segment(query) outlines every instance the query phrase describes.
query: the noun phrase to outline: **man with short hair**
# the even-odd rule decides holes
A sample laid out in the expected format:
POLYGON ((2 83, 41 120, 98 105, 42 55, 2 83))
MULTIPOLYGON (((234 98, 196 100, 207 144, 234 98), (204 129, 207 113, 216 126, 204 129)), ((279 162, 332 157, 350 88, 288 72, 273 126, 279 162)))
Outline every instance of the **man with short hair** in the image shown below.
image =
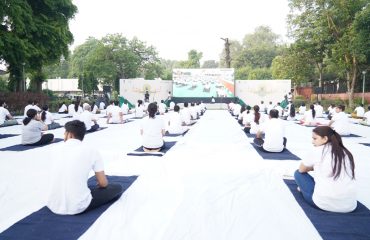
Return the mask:
POLYGON ((261 150, 268 152, 282 152, 286 146, 287 139, 285 138, 284 127, 283 123, 279 118, 279 113, 277 109, 272 109, 269 114, 269 120, 262 124, 256 135, 254 142, 261 150), (265 139, 262 139, 262 133, 266 134, 265 135, 265 139))
POLYGON ((103 162, 99 153, 94 149, 88 147, 82 143, 86 131, 85 124, 78 119, 65 123, 64 144, 60 150, 60 154, 55 154, 55 165, 51 175, 49 196, 47 206, 53 213, 64 215, 73 215, 88 211, 98 207, 111 201, 119 198, 123 191, 121 184, 109 184, 104 171, 103 162), (87 183, 89 174, 92 169, 95 173, 97 181, 97 186, 88 187, 87 183))
POLYGON ((5 101, 1 100, 0 101, 0 127, 10 126, 14 125, 18 125, 18 123, 9 112, 6 108, 6 104, 5 101))

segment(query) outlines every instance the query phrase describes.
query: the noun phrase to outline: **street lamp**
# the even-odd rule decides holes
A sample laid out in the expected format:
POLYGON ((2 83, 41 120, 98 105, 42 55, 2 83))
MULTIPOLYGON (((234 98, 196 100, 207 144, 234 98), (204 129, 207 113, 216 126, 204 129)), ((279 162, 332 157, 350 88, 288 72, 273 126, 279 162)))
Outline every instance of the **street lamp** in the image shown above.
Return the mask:
POLYGON ((364 100, 365 86, 365 81, 366 71, 362 71, 363 77, 363 82, 362 97, 362 104, 364 104, 364 100))

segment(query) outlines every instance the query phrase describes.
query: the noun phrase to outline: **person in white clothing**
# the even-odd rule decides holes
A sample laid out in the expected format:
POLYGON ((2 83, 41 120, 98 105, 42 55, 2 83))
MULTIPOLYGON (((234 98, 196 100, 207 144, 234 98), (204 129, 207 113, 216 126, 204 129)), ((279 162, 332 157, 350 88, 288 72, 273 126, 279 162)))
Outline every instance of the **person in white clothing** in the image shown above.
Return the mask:
POLYGON ((163 101, 162 99, 160 104, 159 102, 158 109, 159 114, 163 115, 166 111, 167 113, 167 107, 164 103, 164 99, 163 101))
POLYGON ((270 110, 274 109, 274 107, 272 102, 271 100, 267 106, 266 111, 267 115, 270 111, 270 110))
POLYGON ((143 140, 143 148, 145 152, 157 152, 162 150, 165 146, 164 142, 163 137, 165 134, 166 125, 164 120, 163 120, 162 116, 158 115, 156 115, 158 108, 156 104, 151 102, 148 106, 148 108, 149 116, 141 121, 141 130, 140 130, 143 140))
POLYGON ((174 108, 176 104, 172 101, 171 101, 169 106, 170 110, 174 110, 174 108))
POLYGON ((82 107, 80 105, 80 101, 78 100, 76 100, 74 104, 74 108, 73 109, 74 111, 72 116, 73 120, 78 120, 80 115, 83 111, 82 107))
POLYGON ((278 112, 275 108, 269 112, 269 119, 265 123, 261 125, 256 135, 254 142, 261 150, 268 152, 280 152, 284 151, 286 144, 287 140, 284 135, 285 135, 284 130, 284 126, 282 122, 278 117, 278 112), (265 133, 265 139, 262 139, 262 133, 265 133))
POLYGON ((303 118, 300 122, 302 125, 309 126, 315 126, 317 125, 316 116, 316 112, 312 103, 310 106, 310 110, 306 111, 303 118))
POLYGON ((332 127, 338 134, 343 135, 350 135, 350 122, 348 117, 344 111, 345 110, 345 106, 343 105, 338 105, 336 108, 336 113, 332 118, 329 123, 328 126, 332 127))
POLYGON ((48 126, 48 130, 57 129, 55 128, 59 128, 62 126, 59 123, 55 122, 52 115, 49 111, 49 109, 48 105, 44 105, 42 109, 41 116, 41 120, 48 126))
POLYGON ((107 107, 107 124, 111 123, 116 124, 123 124, 124 122, 123 118, 123 114, 122 110, 119 106, 119 105, 118 101, 113 101, 112 104, 107 107))
POLYGON ((317 102, 314 107, 315 107, 316 115, 317 118, 322 118, 323 116, 323 111, 324 111, 323 107, 322 107, 320 102, 317 102))
POLYGON ((98 126, 97 121, 91 111, 91 109, 90 105, 85 105, 84 110, 79 117, 80 118, 79 120, 85 123, 86 132, 93 132, 99 129, 99 124, 98 126))
MULTIPOLYGON (((278 111, 279 117, 283 117, 283 115, 284 109, 280 106, 280 102, 277 102, 277 104, 274 109, 276 109, 278 111)), ((266 113, 269 114, 269 113, 270 112, 266 113)))
POLYGON ((90 111, 94 114, 98 114, 96 113, 100 112, 98 107, 94 101, 91 106, 92 110, 90 111))
POLYGON ((194 120, 199 119, 199 118, 196 107, 195 108, 195 104, 193 101, 191 104, 191 107, 189 108, 191 116, 191 119, 194 120))
POLYGON ((300 107, 299 108, 299 114, 304 115, 306 111, 306 104, 302 102, 300 107))
POLYGON ((102 110, 106 109, 105 108, 105 104, 106 105, 104 101, 101 101, 99 105, 99 109, 102 110))
POLYGON ((54 135, 49 133, 47 134, 42 133, 42 131, 44 131, 48 130, 48 127, 41 120, 39 115, 35 109, 32 108, 27 111, 27 117, 23 119, 22 133, 22 137, 21 141, 22 145, 34 146, 38 146, 48 144, 54 140, 54 135))
POLYGON ((352 118, 363 118, 364 114, 365 114, 365 110, 362 103, 361 105, 360 103, 360 105, 356 107, 353 113, 351 114, 352 118))
POLYGON ((176 106, 175 104, 174 111, 169 114, 167 131, 171 134, 181 134, 188 130, 189 128, 185 126, 183 126, 181 117, 180 112, 180 108, 177 104, 176 106))
POLYGON ((65 103, 63 102, 62 102, 58 111, 59 114, 63 114, 68 113, 68 109, 65 103))
POLYGON ((5 101, 1 100, 0 101, 0 127, 10 126, 14 125, 18 125, 18 124, 17 120, 13 119, 13 117, 6 108, 6 104, 5 101))
POLYGON ((265 106, 264 101, 261 101, 259 106, 260 112, 266 113, 266 104, 265 106))
POLYGON ((24 113, 24 117, 28 116, 27 115, 27 111, 32 108, 33 108, 33 104, 34 105, 32 100, 28 100, 28 105, 25 106, 24 113))
POLYGON ((370 104, 368 107, 368 111, 364 114, 363 119, 364 120, 360 122, 360 124, 370 126, 370 104))
POLYGON ((121 108, 124 115, 127 115, 128 114, 130 109, 129 108, 127 101, 125 100, 122 105, 121 108))
POLYGON ((183 125, 187 125, 188 126, 195 122, 191 120, 191 115, 190 110, 188 106, 188 102, 186 102, 184 103, 184 107, 180 112, 180 114, 182 119, 183 125))
POLYGON ((63 215, 73 215, 83 213, 103 205, 109 202, 118 199, 123 191, 121 184, 109 183, 104 172, 103 162, 99 153, 94 149, 82 143, 86 131, 84 123, 78 120, 74 120, 66 123, 64 137, 65 142, 61 148, 59 154, 55 154, 54 165, 50 178, 49 195, 47 202, 47 206, 53 213, 63 215), (90 170, 94 171, 97 182, 97 186, 87 186, 90 170))
POLYGON ((357 205, 355 179, 355 165, 353 156, 348 149, 344 147, 342 140, 339 134, 328 126, 319 126, 314 129, 312 135, 312 140, 315 150, 310 152, 309 158, 303 160, 294 175, 295 180, 302 195, 305 201, 311 205, 326 211, 344 213, 351 212, 356 209, 357 205), (314 178, 307 172, 314 171, 314 178))
POLYGON ((74 107, 74 103, 70 103, 72 104, 68 105, 68 115, 69 117, 73 117, 73 116, 75 113, 74 107))
POLYGON ((250 124, 251 121, 253 121, 253 116, 255 115, 251 112, 251 108, 248 104, 246 107, 246 109, 242 114, 242 125, 245 126, 249 124, 250 124))
POLYGON ((144 117, 146 109, 145 111, 145 107, 142 100, 138 100, 137 103, 137 105, 135 109, 135 117, 140 118, 144 117))
POLYGON ((244 131, 247 133, 256 134, 258 131, 261 123, 262 124, 264 121, 262 115, 264 113, 261 113, 258 105, 255 105, 253 108, 253 114, 248 115, 248 118, 247 123, 245 126, 244 131))
POLYGON ((239 103, 235 103, 233 106, 233 110, 232 115, 238 117, 236 116, 240 116, 238 115, 242 113, 240 111, 241 109, 241 105, 239 103))

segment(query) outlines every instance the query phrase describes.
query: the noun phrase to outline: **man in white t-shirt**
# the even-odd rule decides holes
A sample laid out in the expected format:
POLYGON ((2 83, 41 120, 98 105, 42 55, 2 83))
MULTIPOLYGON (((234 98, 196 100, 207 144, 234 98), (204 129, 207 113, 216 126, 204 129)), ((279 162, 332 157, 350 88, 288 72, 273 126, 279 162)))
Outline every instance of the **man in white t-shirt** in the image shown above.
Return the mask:
POLYGON ((65 124, 64 144, 60 150, 59 154, 55 154, 54 167, 49 180, 50 184, 49 195, 47 203, 47 207, 54 213, 64 215, 73 215, 88 211, 98 207, 111 201, 119 198, 123 191, 121 184, 109 184, 104 171, 103 162, 98 152, 94 149, 87 146, 82 143, 85 133, 85 127, 84 123, 78 120, 73 120, 65 124), (87 183, 89 174, 92 169, 95 173, 97 181, 97 186, 88 186, 87 183))
POLYGON ((180 112, 180 116, 181 114, 182 121, 184 124, 185 125, 190 125, 194 122, 191 119, 191 115, 190 110, 188 106, 188 102, 186 102, 184 103, 184 107, 180 112))
POLYGON ((169 115, 167 131, 171 134, 181 134, 188 130, 188 127, 183 126, 181 117, 180 112, 180 107, 177 105, 175 105, 174 110, 174 112, 171 112, 169 115))
POLYGON ((0 101, 0 127, 2 127, 14 125, 18 125, 18 123, 12 116, 6 108, 6 104, 5 101, 1 100, 0 101))
POLYGON ((159 102, 158 109, 159 114, 163 115, 166 111, 167 109, 167 107, 164 103, 164 99, 163 101, 162 99, 160 104, 159 102))
POLYGON ((332 127, 339 135, 350 135, 350 122, 348 117, 344 111, 345 110, 345 106, 343 105, 338 105, 336 108, 336 113, 332 118, 330 121, 328 126, 332 127))
POLYGON ((353 114, 352 115, 353 118, 363 118, 364 114, 365 114, 365 110, 362 103, 361 105, 360 103, 360 105, 356 107, 353 114))
POLYGON ((261 109, 258 111, 265 113, 266 111, 266 104, 265 106, 264 101, 261 101, 259 105, 259 109, 261 109))
POLYGON ((314 107, 314 108, 316 112, 316 117, 319 118, 323 117, 323 111, 324 111, 323 107, 322 107, 320 102, 317 102, 314 107))
MULTIPOLYGON (((284 109, 280 106, 280 102, 278 102, 274 109, 276 109, 278 111, 279 117, 282 117, 283 115, 284 109)), ((269 114, 269 113, 270 112, 266 113, 269 114)))
POLYGON ((112 104, 107 107, 107 123, 120 124, 124 123, 123 117, 123 113, 121 108, 117 105, 119 105, 118 101, 113 101, 112 104))
POLYGON ((124 114, 125 115, 126 113, 126 116, 129 112, 129 107, 127 102, 125 101, 124 101, 121 107, 123 115, 124 114))
POLYGON ((191 119, 194 120, 198 119, 199 118, 197 110, 195 106, 195 104, 193 101, 191 104, 191 107, 189 108, 191 116, 191 119))
POLYGON ((65 103, 63 101, 58 111, 59 115, 60 114, 68 113, 68 109, 65 103))
POLYGON ((256 135, 254 142, 261 150, 269 152, 282 152, 286 145, 287 139, 285 138, 284 127, 282 121, 278 118, 279 114, 277 110, 274 109, 269 112, 269 119, 265 123, 261 125, 256 135), (265 133, 265 139, 262 139, 262 133, 265 133))
POLYGON ((79 119, 80 121, 84 122, 86 130, 86 132, 93 132, 99 129, 99 124, 98 126, 97 121, 91 111, 91 107, 88 103, 86 106, 85 104, 84 111, 80 114, 79 119))
POLYGON ((101 101, 99 105, 99 109, 102 110, 106 109, 105 108, 105 102, 103 101, 101 101))

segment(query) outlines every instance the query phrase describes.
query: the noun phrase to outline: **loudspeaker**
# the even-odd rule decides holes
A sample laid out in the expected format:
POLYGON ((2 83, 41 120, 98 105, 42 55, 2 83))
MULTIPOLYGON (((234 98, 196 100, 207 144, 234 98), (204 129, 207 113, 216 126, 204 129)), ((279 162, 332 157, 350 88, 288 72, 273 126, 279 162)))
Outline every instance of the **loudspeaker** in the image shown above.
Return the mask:
POLYGON ((322 94, 322 87, 315 87, 314 90, 314 94, 322 94))

